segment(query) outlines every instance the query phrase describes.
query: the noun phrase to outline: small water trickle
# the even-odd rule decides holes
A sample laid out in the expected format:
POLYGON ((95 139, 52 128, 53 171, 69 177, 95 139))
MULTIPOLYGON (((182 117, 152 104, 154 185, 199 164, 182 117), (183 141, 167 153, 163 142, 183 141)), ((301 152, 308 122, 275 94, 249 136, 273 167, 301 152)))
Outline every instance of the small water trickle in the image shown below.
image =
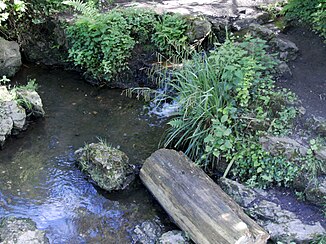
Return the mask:
POLYGON ((148 114, 151 115, 155 115, 162 119, 162 118, 166 118, 171 117, 177 114, 180 107, 180 106, 177 101, 177 99, 171 99, 171 98, 174 94, 174 92, 173 87, 169 86, 168 83, 163 84, 160 88, 156 90, 155 94, 155 98, 150 102, 148 109, 149 110, 148 114))

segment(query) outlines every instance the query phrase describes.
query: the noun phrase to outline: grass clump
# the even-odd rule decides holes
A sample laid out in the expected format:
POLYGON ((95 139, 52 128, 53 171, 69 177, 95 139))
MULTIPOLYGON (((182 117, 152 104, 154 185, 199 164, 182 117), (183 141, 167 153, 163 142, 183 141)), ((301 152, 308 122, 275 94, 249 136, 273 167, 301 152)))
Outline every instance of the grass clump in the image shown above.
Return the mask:
POLYGON ((273 97, 281 95, 288 96, 287 91, 276 91, 273 79, 273 69, 277 63, 273 57, 266 52, 267 45, 264 40, 247 37, 241 44, 228 37, 225 43, 209 53, 199 53, 190 60, 183 62, 183 66, 168 72, 162 72, 161 81, 167 81, 174 91, 174 95, 168 98, 176 101, 180 106, 177 116, 168 123, 170 127, 164 145, 168 147, 183 149, 196 163, 205 167, 211 167, 223 161, 228 163, 224 176, 230 173, 252 185, 266 186, 273 183, 288 185, 294 178, 299 168, 282 157, 273 157, 267 152, 263 150, 259 142, 259 136, 268 131, 278 132, 284 128, 294 116, 291 112, 287 114, 286 105, 278 105, 277 109, 273 109, 273 97), (283 123, 275 123, 281 119, 283 123), (279 125, 274 129, 273 124, 279 125))

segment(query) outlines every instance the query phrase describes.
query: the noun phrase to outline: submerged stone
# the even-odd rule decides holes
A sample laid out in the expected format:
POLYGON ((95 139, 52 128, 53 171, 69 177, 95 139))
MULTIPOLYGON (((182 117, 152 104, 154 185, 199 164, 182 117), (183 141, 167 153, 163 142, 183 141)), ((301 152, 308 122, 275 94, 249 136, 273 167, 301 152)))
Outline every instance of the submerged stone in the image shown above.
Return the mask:
POLYGON ((160 225, 154 221, 146 221, 141 224, 136 226, 133 231, 132 237, 133 241, 133 243, 150 244, 155 244, 158 239, 162 234, 162 229, 160 225))
POLYGON ((25 218, 7 217, 5 218, 0 218, 0 243, 11 244, 45 244, 49 243, 49 241, 45 234, 45 232, 37 229, 36 225, 31 219, 25 218))
POLYGON ((77 161, 83 171, 87 173, 92 180, 100 187, 108 191, 125 189, 134 179, 133 167, 129 163, 129 159, 127 155, 123 152, 110 146, 102 142, 98 143, 92 143, 82 148, 78 149, 75 153, 77 161))
POLYGON ((165 233, 158 239, 157 244, 170 244, 174 243, 181 244, 186 244, 190 243, 186 237, 184 232, 177 230, 173 230, 165 233))

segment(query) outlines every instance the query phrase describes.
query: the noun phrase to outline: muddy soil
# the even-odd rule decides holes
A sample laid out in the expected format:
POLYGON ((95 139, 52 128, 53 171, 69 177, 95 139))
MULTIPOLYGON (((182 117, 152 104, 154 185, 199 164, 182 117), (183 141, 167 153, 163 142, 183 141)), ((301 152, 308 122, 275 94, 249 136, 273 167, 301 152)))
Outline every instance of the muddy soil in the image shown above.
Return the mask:
POLYGON ((285 34, 286 38, 294 42, 299 47, 299 53, 298 57, 295 61, 288 63, 293 75, 290 79, 281 79, 278 84, 280 87, 288 88, 297 94, 302 103, 303 106, 306 110, 307 115, 326 117, 326 45, 319 36, 312 32, 307 27, 292 27, 285 34))

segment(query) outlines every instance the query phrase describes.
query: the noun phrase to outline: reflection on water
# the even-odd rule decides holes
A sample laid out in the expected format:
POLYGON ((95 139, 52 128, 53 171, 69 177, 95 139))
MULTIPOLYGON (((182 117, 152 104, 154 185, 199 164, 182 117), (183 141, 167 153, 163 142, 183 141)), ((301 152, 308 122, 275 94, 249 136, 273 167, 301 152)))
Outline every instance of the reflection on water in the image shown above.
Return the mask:
POLYGON ((14 81, 25 81, 27 77, 36 78, 40 86, 39 91, 43 101, 47 117, 30 125, 27 131, 22 133, 16 138, 9 139, 0 153, 0 216, 18 216, 30 218, 36 222, 38 227, 47 231, 47 235, 52 243, 130 243, 130 232, 135 225, 145 220, 160 218, 164 221, 163 212, 145 189, 137 182, 125 192, 99 194, 100 190, 96 189, 75 166, 73 155, 74 150, 81 146, 86 142, 95 142, 97 137, 104 138, 114 146, 118 146, 127 153, 132 163, 139 164, 155 150, 162 135, 163 129, 157 126, 149 126, 156 123, 144 114, 142 103, 120 95, 122 91, 116 90, 101 90, 84 83, 77 74, 58 70, 43 69, 36 67, 30 67, 23 70, 14 81))

